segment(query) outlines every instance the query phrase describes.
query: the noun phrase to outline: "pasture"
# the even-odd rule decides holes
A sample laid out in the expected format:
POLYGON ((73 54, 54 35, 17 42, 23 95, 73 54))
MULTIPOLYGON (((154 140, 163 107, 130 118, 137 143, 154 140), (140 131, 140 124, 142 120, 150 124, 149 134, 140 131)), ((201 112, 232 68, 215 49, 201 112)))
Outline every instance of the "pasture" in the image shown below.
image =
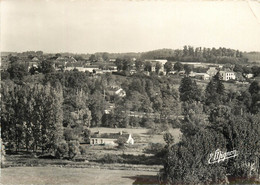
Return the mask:
POLYGON ((156 176, 157 172, 147 171, 125 170, 116 170, 93 168, 71 168, 49 167, 13 167, 11 168, 7 168, 1 169, 1 184, 65 184, 86 184, 90 185, 99 184, 99 185, 116 184, 120 185, 123 184, 128 185, 135 184, 158 184, 156 176))

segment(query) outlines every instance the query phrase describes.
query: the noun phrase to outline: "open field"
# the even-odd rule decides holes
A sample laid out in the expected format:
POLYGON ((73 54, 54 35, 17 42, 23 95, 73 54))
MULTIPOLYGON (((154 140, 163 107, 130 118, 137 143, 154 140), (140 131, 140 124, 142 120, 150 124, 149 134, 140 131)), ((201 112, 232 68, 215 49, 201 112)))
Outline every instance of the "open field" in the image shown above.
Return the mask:
POLYGON ((157 184, 156 177, 157 172, 145 171, 123 170, 112 170, 93 168, 70 168, 48 167, 14 167, 8 168, 1 169, 1 184, 54 184, 107 184, 140 184, 144 183, 149 184, 157 184))
MULTIPOLYGON (((78 157, 85 159, 82 161, 78 161, 62 159, 53 159, 43 158, 22 152, 6 156, 6 166, 9 168, 3 168, 1 171, 1 184, 89 184, 158 184, 156 174, 163 168, 161 159, 156 157, 151 154, 145 152, 146 147, 151 143, 158 143, 165 144, 163 138, 163 134, 149 134, 149 129, 141 128, 129 128, 125 129, 119 128, 101 128, 91 128, 91 132, 110 133, 116 133, 121 131, 131 133, 134 137, 138 137, 138 141, 133 145, 127 146, 124 150, 119 149, 115 146, 97 146, 85 145, 86 149, 86 153, 78 157), (123 161, 111 162, 103 162, 102 159, 108 154, 117 160, 120 159, 123 161)), ((175 137, 175 142, 179 142, 179 137, 181 133, 179 129, 170 129, 169 132, 175 137)))

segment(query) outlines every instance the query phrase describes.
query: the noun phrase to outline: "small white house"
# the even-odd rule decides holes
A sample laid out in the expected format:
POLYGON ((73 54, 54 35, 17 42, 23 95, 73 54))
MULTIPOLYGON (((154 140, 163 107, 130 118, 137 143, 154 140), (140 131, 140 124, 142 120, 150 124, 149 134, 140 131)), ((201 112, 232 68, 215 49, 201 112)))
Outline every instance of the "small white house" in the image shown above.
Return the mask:
POLYGON ((254 75, 251 73, 244 75, 248 78, 253 78, 254 75))

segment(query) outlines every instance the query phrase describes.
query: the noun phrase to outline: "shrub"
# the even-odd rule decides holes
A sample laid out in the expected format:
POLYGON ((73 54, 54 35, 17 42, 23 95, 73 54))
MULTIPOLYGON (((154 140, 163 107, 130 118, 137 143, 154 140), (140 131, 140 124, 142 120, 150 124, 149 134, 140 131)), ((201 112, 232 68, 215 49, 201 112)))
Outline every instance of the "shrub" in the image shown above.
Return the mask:
POLYGON ((63 141, 59 143, 57 147, 57 149, 55 155, 57 158, 62 158, 66 155, 68 154, 69 149, 68 144, 64 141, 63 141))
POLYGON ((118 138, 116 142, 117 143, 119 148, 124 148, 125 144, 127 140, 127 138, 121 136, 121 137, 118 138))
POLYGON ((79 146, 79 148, 81 155, 85 155, 87 152, 86 147, 82 146, 79 146))
POLYGON ((72 159, 77 155, 80 153, 79 148, 79 142, 77 141, 70 141, 68 145, 69 147, 69 149, 68 154, 70 159, 72 159))
POLYGON ((122 163, 123 161, 123 159, 119 156, 111 154, 105 154, 103 158, 102 157, 101 162, 106 163, 122 163))
POLYGON ((148 133, 149 135, 160 134, 163 132, 168 130, 169 129, 167 125, 165 124, 154 124, 154 126, 150 129, 149 129, 148 133))
POLYGON ((155 155, 163 151, 164 149, 164 145, 160 143, 149 143, 148 147, 146 149, 145 147, 145 152, 151 154, 155 154, 155 155))

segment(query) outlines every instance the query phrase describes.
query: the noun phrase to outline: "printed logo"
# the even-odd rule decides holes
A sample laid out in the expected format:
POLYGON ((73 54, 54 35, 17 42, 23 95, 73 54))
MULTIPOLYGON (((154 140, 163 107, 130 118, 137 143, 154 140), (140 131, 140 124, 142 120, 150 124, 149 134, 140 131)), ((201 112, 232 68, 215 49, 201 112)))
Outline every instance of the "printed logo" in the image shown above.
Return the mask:
POLYGON ((226 160, 227 159, 236 157, 238 154, 239 153, 235 150, 228 152, 221 152, 220 149, 218 149, 214 152, 216 153, 211 153, 209 158, 208 163, 211 164, 222 162, 226 160))

